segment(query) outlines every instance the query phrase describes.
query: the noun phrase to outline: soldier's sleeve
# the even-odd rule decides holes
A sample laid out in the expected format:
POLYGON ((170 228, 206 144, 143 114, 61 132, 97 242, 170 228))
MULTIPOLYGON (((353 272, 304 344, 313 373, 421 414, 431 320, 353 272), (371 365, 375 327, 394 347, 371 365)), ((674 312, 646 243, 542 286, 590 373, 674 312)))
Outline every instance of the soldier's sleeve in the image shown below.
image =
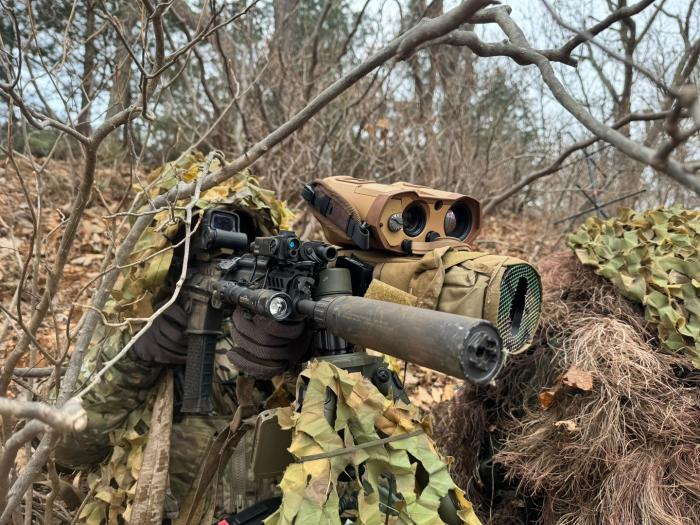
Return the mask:
MULTIPOLYGON (((85 395, 83 405, 88 415, 88 425, 84 432, 64 436, 56 449, 55 457, 58 464, 72 468, 94 465, 104 459, 111 450, 110 433, 123 425, 130 412, 143 404, 163 371, 162 367, 140 361, 127 353, 106 373, 101 382, 85 395)), ((79 388, 88 384, 96 371, 100 369, 106 361, 115 356, 124 346, 129 339, 128 335, 117 329, 111 328, 97 332, 82 363, 79 382, 79 388)))

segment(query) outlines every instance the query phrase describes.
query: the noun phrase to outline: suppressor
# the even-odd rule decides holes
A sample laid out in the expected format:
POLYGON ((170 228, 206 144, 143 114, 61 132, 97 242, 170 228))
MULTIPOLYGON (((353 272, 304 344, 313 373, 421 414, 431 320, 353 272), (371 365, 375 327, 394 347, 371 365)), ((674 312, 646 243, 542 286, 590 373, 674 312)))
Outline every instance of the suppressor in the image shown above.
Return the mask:
POLYGON ((298 312, 314 320, 318 326, 355 344, 368 348, 459 378, 479 384, 487 383, 499 372, 504 360, 501 340, 494 326, 488 321, 452 314, 352 296, 326 297, 318 301, 301 300, 295 305, 298 312))

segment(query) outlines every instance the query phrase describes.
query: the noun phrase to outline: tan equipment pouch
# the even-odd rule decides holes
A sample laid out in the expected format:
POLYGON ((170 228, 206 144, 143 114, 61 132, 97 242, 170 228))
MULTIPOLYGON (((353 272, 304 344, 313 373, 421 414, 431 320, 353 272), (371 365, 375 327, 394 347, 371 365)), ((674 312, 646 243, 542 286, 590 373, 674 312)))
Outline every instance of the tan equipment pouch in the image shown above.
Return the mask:
MULTIPOLYGON (((431 250, 422 257, 396 256, 380 252, 360 251, 342 251, 340 255, 350 256, 373 266, 373 279, 415 297, 415 304, 420 307, 488 320, 496 327, 507 351, 511 354, 526 349, 532 341, 539 320, 542 297, 540 278, 534 267, 517 258, 472 251, 464 247, 443 247, 431 250)), ((391 294, 385 286, 379 287, 371 284, 365 297, 393 301, 391 294)))

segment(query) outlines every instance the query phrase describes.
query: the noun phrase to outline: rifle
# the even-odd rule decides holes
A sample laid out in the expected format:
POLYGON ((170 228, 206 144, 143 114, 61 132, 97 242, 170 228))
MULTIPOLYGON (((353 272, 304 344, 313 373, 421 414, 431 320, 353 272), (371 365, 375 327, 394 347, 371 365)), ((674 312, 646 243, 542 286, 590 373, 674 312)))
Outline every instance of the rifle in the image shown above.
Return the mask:
POLYGON ((183 290, 189 316, 187 332, 188 344, 182 411, 186 413, 206 413, 212 410, 211 397, 216 343, 222 333, 222 321, 236 308, 243 308, 279 322, 306 320, 314 331, 312 357, 353 353, 355 344, 477 383, 486 383, 496 375, 503 363, 502 343, 497 331, 489 321, 354 296, 359 291, 348 268, 334 265, 338 256, 335 246, 319 241, 302 241, 291 231, 282 231, 277 235, 254 238, 250 244, 237 213, 220 209, 208 209, 202 214, 198 228, 191 241, 192 256, 183 290))

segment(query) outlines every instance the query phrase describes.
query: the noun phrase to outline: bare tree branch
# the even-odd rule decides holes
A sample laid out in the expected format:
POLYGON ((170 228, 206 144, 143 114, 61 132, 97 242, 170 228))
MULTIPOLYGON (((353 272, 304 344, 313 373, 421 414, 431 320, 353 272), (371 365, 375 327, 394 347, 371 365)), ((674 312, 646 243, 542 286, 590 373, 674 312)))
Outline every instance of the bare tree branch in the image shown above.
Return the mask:
MULTIPOLYGON (((696 177, 689 168, 670 156, 659 157, 656 151, 636 142, 594 118, 582 105, 571 96, 557 77, 548 59, 530 46, 523 32, 510 16, 510 9, 504 5, 482 11, 477 19, 484 22, 490 21, 497 24, 509 38, 508 53, 517 55, 519 60, 536 65, 545 83, 555 98, 565 109, 598 138, 607 142, 621 151, 631 158, 650 166, 663 173, 700 195, 700 178, 696 177)), ((469 48, 478 55, 480 44, 469 48)))
POLYGON ((87 424, 87 415, 78 400, 72 400, 64 405, 60 410, 44 403, 38 402, 15 400, 0 397, 0 412, 4 417, 11 416, 18 418, 31 418, 42 422, 54 428, 60 432, 79 432, 85 429, 87 424))
MULTIPOLYGON (((548 175, 555 173, 560 170, 563 166, 564 161, 574 153, 582 150, 601 140, 599 137, 595 136, 577 142, 571 145, 561 152, 557 158, 545 168, 536 171, 526 176, 517 183, 489 199, 483 209, 483 214, 489 214, 495 210, 503 202, 538 180, 548 175)), ((639 121, 662 121, 670 115, 670 111, 663 112, 632 113, 619 120, 612 125, 613 128, 618 129, 632 122, 639 121)))

